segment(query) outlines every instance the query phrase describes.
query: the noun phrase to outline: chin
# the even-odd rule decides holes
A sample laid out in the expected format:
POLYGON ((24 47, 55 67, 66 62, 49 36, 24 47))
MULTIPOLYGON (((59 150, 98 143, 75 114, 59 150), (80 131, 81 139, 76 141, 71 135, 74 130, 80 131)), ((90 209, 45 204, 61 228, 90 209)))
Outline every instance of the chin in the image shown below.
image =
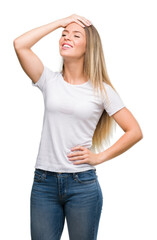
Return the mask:
POLYGON ((70 59, 75 58, 79 58, 79 56, 68 54, 64 53, 66 54, 60 53, 60 55, 64 58, 69 58, 67 59, 72 58, 70 59))

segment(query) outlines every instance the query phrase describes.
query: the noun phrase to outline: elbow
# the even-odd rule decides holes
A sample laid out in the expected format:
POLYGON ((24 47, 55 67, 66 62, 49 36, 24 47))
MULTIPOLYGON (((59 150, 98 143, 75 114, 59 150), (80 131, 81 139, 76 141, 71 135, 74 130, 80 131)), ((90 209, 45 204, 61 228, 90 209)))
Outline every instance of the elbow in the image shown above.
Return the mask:
POLYGON ((142 140, 143 138, 143 133, 141 132, 142 133, 138 135, 138 141, 142 140))
POLYGON ((126 131, 130 134, 130 138, 131 136, 133 143, 134 141, 134 144, 138 142, 143 139, 143 134, 140 128, 133 128, 133 129, 126 131))
POLYGON ((17 39, 19 38, 17 38, 13 40, 13 45, 15 50, 17 50, 21 48, 22 46, 19 40, 17 39))
POLYGON ((142 129, 137 128, 139 129, 135 129, 134 132, 134 136, 136 140, 136 142, 137 142, 143 139, 143 134, 141 130, 142 129))
POLYGON ((138 133, 138 137, 139 141, 143 139, 143 134, 141 128, 139 127, 137 131, 138 133))
POLYGON ((13 41, 13 45, 16 50, 18 47, 17 39, 14 39, 13 41))

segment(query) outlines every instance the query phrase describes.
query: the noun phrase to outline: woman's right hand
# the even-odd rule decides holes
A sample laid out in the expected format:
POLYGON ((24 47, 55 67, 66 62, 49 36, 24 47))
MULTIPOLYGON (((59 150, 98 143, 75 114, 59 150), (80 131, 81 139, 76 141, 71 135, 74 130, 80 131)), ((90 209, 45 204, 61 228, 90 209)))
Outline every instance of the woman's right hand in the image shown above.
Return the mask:
POLYGON ((60 18, 60 23, 62 27, 65 27, 72 22, 75 22, 79 24, 83 27, 85 27, 85 25, 90 26, 91 24, 91 22, 85 18, 81 16, 74 14, 73 14, 68 17, 61 19, 60 18), (80 22, 81 20, 83 23, 83 24, 80 22))

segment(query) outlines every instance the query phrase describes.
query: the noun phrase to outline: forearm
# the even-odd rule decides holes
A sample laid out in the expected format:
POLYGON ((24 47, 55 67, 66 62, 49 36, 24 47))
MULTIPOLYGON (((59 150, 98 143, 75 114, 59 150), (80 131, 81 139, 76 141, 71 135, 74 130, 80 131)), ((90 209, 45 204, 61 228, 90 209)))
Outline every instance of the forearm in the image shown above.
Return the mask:
POLYGON ((141 140, 143 136, 134 131, 127 131, 120 137, 118 141, 117 141, 110 147, 103 152, 101 152, 97 155, 99 155, 99 163, 101 163, 105 161, 109 160, 121 154, 130 148, 140 140, 141 140))
POLYGON ((42 38, 51 32, 58 28, 62 26, 61 24, 61 20, 60 19, 55 21, 44 25, 31 30, 23 34, 15 39, 14 42, 15 47, 19 49, 20 48, 30 48, 42 38))

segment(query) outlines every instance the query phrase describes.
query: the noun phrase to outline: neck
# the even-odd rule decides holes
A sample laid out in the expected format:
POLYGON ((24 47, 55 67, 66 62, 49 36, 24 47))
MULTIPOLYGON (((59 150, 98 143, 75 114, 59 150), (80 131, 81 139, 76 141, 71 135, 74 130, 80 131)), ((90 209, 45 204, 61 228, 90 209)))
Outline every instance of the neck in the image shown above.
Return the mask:
POLYGON ((80 84, 85 82, 88 81, 88 78, 83 71, 83 63, 82 59, 77 59, 77 61, 73 60, 72 61, 64 60, 64 67, 63 76, 64 80, 72 84, 80 84))

